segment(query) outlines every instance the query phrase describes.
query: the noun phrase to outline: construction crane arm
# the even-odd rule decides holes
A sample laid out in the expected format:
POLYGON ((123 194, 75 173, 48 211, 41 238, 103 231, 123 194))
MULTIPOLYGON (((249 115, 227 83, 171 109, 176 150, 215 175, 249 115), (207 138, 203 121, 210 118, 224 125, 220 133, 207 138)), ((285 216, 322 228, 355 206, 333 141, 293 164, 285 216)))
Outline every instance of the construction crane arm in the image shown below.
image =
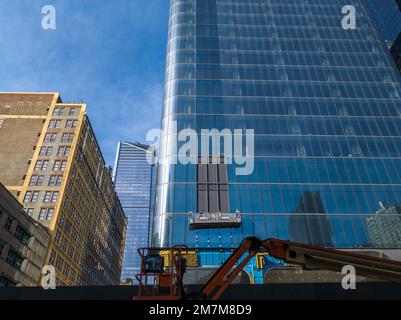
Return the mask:
POLYGON ((270 239, 262 242, 262 247, 266 249, 270 255, 285 262, 302 266, 306 270, 326 270, 340 272, 345 265, 351 265, 355 267, 358 275, 392 281, 401 281, 401 262, 388 259, 369 256, 347 251, 331 249, 297 243, 293 242, 274 239, 270 239))
POLYGON ((246 265, 252 257, 256 254, 257 250, 259 250, 261 243, 259 239, 255 237, 250 237, 245 239, 244 239, 240 245, 231 255, 225 262, 214 274, 208 281, 205 285, 201 291, 200 298, 207 299, 217 300, 225 290, 232 282, 239 273, 246 265), (249 253, 240 264, 236 266, 237 263, 245 253, 249 253))
POLYGON ((269 239, 262 241, 255 237, 246 238, 209 280, 205 285, 201 291, 200 298, 215 300, 219 298, 239 273, 256 253, 262 250, 266 251, 275 258, 289 263, 299 265, 306 270, 326 270, 340 272, 345 265, 350 265, 354 266, 358 275, 380 279, 401 282, 401 262, 380 258, 358 254, 352 252, 342 251, 275 239, 269 239), (241 259, 246 254, 242 261, 241 259))

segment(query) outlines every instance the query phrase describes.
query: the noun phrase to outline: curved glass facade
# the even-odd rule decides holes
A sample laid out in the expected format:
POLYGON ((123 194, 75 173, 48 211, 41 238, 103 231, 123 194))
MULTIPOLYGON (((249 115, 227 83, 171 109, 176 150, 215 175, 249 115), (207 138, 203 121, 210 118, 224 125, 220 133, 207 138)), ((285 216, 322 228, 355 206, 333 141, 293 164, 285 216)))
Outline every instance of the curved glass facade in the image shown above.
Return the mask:
POLYGON ((159 246, 185 245, 203 247, 236 247, 245 236, 255 235, 261 238, 273 237, 331 247, 362 248, 401 248, 401 230, 397 226, 401 201, 401 95, 399 75, 380 33, 363 0, 171 0, 171 6, 162 127, 165 134, 161 142, 161 159, 166 163, 159 165, 153 236, 153 244, 159 246), (175 122, 178 129, 255 129, 254 172, 247 176, 236 176, 235 165, 227 165, 229 213, 241 212, 241 226, 232 228, 190 229, 190 212, 199 212, 199 170, 196 165, 168 164, 167 159, 175 154, 175 122), (342 8, 346 5, 355 5, 357 14, 357 29, 342 29, 342 8))

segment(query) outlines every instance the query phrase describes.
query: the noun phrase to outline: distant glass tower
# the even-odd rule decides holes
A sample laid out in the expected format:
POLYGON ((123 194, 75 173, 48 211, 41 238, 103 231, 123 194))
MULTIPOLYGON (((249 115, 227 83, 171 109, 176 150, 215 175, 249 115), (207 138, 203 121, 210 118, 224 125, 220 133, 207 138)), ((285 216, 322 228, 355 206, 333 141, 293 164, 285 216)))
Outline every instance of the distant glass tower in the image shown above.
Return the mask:
POLYGON ((387 208, 381 203, 380 208, 375 215, 369 218, 367 222, 367 228, 371 239, 373 244, 377 247, 385 247, 387 243, 393 243, 395 247, 401 248, 401 206, 394 206, 387 208))
MULTIPOLYGON (((168 150, 160 155, 163 161, 174 155, 175 121, 178 131, 185 129, 255 129, 255 171, 249 176, 235 175, 235 165, 205 168, 198 165, 170 164, 166 161, 159 166, 153 238, 154 246, 169 246, 183 244, 200 247, 236 247, 244 237, 253 235, 263 238, 275 237, 330 247, 355 248, 375 248, 375 242, 369 236, 367 222, 381 207, 381 201, 387 208, 401 204, 401 107, 399 75, 381 35, 364 0, 171 0, 167 62, 162 128, 165 133, 161 149, 168 150), (342 29, 342 7, 353 4, 357 11, 357 30, 342 29), (239 214, 242 220, 231 226, 215 219, 217 213, 239 214), (194 220, 200 217, 215 224, 196 226, 194 220)), ((380 246, 393 249, 399 245, 383 238, 380 246)))
POLYGON ((116 191, 120 199, 124 212, 128 219, 123 263, 121 277, 121 282, 130 279, 135 280, 135 275, 139 272, 141 263, 137 248, 148 247, 149 243, 152 221, 151 216, 153 212, 153 205, 155 182, 154 165, 149 164, 148 159, 153 158, 153 153, 149 146, 138 143, 120 142, 118 145, 113 175, 116 191))
POLYGON ((394 43, 401 31, 401 0, 364 0, 368 7, 371 11, 373 17, 387 44, 390 46, 394 43))

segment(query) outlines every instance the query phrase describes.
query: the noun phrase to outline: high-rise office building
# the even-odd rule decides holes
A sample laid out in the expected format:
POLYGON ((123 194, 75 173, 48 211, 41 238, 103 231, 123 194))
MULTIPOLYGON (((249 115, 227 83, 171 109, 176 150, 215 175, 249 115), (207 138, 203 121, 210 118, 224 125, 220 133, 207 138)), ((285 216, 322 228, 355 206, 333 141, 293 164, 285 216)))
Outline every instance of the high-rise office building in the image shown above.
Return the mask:
POLYGON ((401 73, 401 0, 366 0, 366 3, 371 12, 371 14, 375 21, 382 35, 384 40, 390 49, 390 52, 397 67, 401 73))
POLYGON ((57 93, 0 93, 0 180, 20 201, 29 215, 48 228, 51 233, 51 240, 46 263, 55 266, 58 285, 110 285, 119 283, 125 234, 126 220, 120 203, 113 186, 110 169, 104 161, 86 112, 86 104, 64 104, 57 93))
POLYGON ((393 248, 401 248, 401 206, 397 205, 396 206, 388 207, 381 203, 380 208, 377 213, 368 219, 367 223, 367 227, 371 241, 377 248, 386 247, 386 243, 392 243, 393 248))
MULTIPOLYGON (((153 238, 154 245, 169 246, 184 244, 195 247, 236 247, 244 237, 253 235, 263 238, 273 237, 334 247, 351 248, 375 248, 367 230, 367 219, 376 213, 381 201, 393 206, 401 203, 401 107, 399 75, 364 0, 171 0, 164 102, 162 120, 163 135, 160 158, 164 161, 159 165, 153 238), (191 128, 200 133, 201 129, 255 129, 254 171, 249 175, 237 175, 235 163, 205 169, 195 164, 174 164, 166 160, 175 155, 176 130, 191 128), (213 223, 193 225, 193 216, 198 213, 205 221, 211 218, 210 214, 238 214, 241 218, 230 226, 217 218, 213 223), (342 8, 348 5, 356 6, 357 29, 342 28, 342 8), (298 232, 293 224, 301 220, 304 228, 298 232), (205 192, 208 196, 209 206, 203 204, 205 192)), ((394 244, 383 239, 384 247, 391 248, 394 244)), ((178 149, 186 142, 178 141, 178 149)))
POLYGON ((135 143, 121 141, 118 145, 113 175, 114 184, 125 214, 128 220, 121 277, 121 282, 131 278, 135 283, 135 275, 139 273, 141 261, 137 251, 139 248, 148 247, 150 243, 149 242, 153 217, 153 204, 155 184, 155 177, 153 161, 154 152, 150 146, 135 142, 135 143))

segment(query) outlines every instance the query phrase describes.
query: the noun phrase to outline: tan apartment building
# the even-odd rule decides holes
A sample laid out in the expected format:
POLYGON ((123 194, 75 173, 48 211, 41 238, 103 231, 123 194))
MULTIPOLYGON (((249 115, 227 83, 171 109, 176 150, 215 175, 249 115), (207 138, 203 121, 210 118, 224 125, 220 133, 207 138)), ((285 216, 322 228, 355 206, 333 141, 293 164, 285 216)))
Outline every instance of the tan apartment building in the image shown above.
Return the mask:
POLYGON ((126 227, 127 222, 112 182, 110 168, 106 165, 87 115, 85 104, 67 104, 62 102, 58 93, 0 93, 0 182, 4 184, 10 192, 16 196, 23 205, 27 214, 48 228, 52 237, 46 260, 47 264, 55 265, 58 285, 108 285, 119 284, 126 227))
POLYGON ((50 241, 50 234, 46 228, 26 214, 22 206, 14 196, 0 183, 0 286, 39 286, 43 267, 45 262, 50 241))

